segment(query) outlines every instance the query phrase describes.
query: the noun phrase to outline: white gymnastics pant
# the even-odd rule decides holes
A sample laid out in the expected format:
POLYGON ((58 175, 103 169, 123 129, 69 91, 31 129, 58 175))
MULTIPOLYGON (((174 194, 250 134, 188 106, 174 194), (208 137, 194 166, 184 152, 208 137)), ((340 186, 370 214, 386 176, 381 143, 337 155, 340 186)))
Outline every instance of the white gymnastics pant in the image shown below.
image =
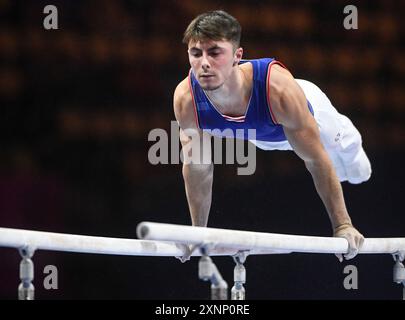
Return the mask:
MULTIPOLYGON (((355 184, 361 183, 368 180, 371 175, 371 164, 362 146, 362 139, 360 134, 349 118, 339 113, 334 107, 328 98, 318 86, 306 80, 296 79, 297 82, 302 89, 314 112, 314 117, 319 127, 321 140, 334 165, 338 177, 341 182, 346 181, 355 184)), ((262 150, 293 150, 288 141, 276 142, 269 142, 253 140, 252 143, 262 150)))

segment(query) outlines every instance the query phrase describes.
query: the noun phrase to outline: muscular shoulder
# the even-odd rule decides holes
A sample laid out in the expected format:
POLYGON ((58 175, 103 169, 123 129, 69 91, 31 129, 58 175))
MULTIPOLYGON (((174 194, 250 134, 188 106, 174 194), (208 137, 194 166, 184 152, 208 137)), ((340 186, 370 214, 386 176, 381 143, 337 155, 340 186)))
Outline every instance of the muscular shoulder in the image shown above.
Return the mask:
POLYGON ((274 65, 271 69, 269 88, 269 98, 272 111, 274 113, 276 120, 279 124, 288 125, 295 123, 297 120, 305 118, 309 112, 308 109, 305 96, 302 90, 289 71, 278 65, 274 65))
POLYGON ((174 92, 173 102, 174 112, 177 120, 182 128, 195 128, 196 126, 194 109, 193 100, 189 87, 188 78, 186 78, 179 83, 174 92))
POLYGON ((269 86, 271 94, 270 98, 277 98, 283 94, 286 90, 290 89, 292 85, 294 85, 295 81, 292 75, 288 70, 277 64, 274 64, 269 71, 271 73, 269 78, 270 80, 269 86))

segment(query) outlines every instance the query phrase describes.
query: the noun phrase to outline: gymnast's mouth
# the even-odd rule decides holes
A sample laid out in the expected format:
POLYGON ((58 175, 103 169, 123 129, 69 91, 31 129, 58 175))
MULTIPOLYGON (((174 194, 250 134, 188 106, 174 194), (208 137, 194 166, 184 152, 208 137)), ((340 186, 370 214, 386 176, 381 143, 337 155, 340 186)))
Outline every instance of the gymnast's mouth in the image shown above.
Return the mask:
POLYGON ((201 73, 200 78, 205 78, 203 79, 207 78, 210 78, 215 76, 216 75, 208 74, 202 74, 201 73))

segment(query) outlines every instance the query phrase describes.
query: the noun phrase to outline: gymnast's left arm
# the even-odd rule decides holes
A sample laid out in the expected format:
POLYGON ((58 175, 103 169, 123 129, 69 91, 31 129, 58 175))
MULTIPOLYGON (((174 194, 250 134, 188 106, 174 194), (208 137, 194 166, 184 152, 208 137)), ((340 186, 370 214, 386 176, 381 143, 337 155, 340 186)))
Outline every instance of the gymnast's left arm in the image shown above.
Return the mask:
MULTIPOLYGON (((332 162, 329 157, 321 142, 318 127, 314 118, 308 108, 306 98, 302 90, 288 71, 274 68, 272 72, 272 77, 270 103, 277 122, 283 126, 284 132, 289 142, 298 156, 305 162, 305 166, 311 174, 317 191, 325 206, 331 222, 334 236, 346 238, 349 244, 349 249, 345 256, 346 259, 350 259, 356 256, 365 238, 353 226, 345 204, 342 187, 334 169, 332 162)), ((341 256, 338 256, 341 261, 341 256)))

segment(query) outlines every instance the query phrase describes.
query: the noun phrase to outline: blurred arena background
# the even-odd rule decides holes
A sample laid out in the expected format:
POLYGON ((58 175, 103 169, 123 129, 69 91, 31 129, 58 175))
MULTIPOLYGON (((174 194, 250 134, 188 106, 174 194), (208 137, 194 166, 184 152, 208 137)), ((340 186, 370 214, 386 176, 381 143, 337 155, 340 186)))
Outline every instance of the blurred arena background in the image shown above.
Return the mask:
MULTIPOLYGON (((405 116, 404 2, 399 0, 361 1, 282 0, 264 1, 152 1, 122 0, 42 1, 0 0, 0 227, 7 227, 102 236, 135 238, 135 225, 144 220, 185 224, 190 224, 180 165, 151 165, 148 161, 148 133, 156 127, 170 131, 170 121, 174 120, 172 95, 177 83, 186 77, 189 68, 186 47, 181 43, 183 30, 195 16, 207 10, 223 9, 238 18, 243 28, 242 41, 246 58, 275 57, 286 65, 296 78, 308 79, 320 86, 340 112, 347 115, 360 130, 373 167, 372 180, 359 186, 343 184, 348 209, 355 225, 368 237, 405 237, 405 221, 403 207, 405 116), (58 7, 59 29, 46 31, 43 27, 43 9, 48 3, 58 7), (357 5, 359 16, 358 30, 345 30, 343 8, 348 4, 357 5)), ((293 153, 277 152, 266 153, 257 149, 257 170, 253 176, 236 176, 236 165, 216 165, 215 170, 213 201, 209 224, 213 227, 272 232, 330 236, 331 230, 327 215, 303 164, 293 153)), ((197 280, 197 258, 183 265, 175 258, 100 256, 37 251, 35 258, 37 299, 208 299, 208 284, 197 280), (59 290, 45 290, 42 285, 44 265, 56 265, 59 271, 59 290)), ((401 299, 401 287, 392 282, 393 259, 389 256, 362 256, 340 265, 334 256, 296 254, 285 256, 249 257, 246 264, 248 274, 246 287, 248 299, 401 299), (356 265, 359 271, 359 290, 346 291, 343 286, 343 267, 348 264, 356 265)), ((17 299, 19 254, 16 250, 0 248, 0 299, 17 299)), ((218 265, 227 281, 232 286, 233 264, 232 258, 217 258, 218 265)))

